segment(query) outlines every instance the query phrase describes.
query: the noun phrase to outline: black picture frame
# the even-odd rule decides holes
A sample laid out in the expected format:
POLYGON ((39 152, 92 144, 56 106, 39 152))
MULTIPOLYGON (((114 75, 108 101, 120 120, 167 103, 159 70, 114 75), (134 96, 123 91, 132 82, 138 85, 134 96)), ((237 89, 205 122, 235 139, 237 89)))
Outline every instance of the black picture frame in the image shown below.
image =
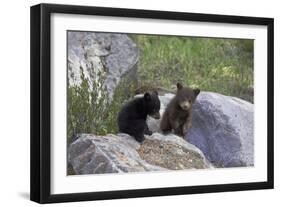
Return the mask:
POLYGON ((274 40, 274 20, 269 18, 221 15, 159 11, 112 8, 81 6, 46 4, 40 4, 31 7, 31 37, 30 35, 31 49, 30 59, 31 65, 31 115, 31 141, 31 148, 30 155, 31 159, 30 180, 30 199, 35 202, 46 203, 95 200, 157 196, 203 193, 265 189, 270 189, 274 187, 274 149, 273 145, 274 109, 273 96, 274 98, 274 73, 273 68, 274 58, 274 50, 273 46, 274 40), (131 190, 96 192, 91 192, 68 194, 51 194, 50 172, 51 168, 50 158, 51 142, 50 144, 51 116, 50 112, 51 102, 51 89, 50 51, 50 34, 51 30, 50 15, 53 13, 59 13, 123 17, 158 19, 218 23, 225 23, 255 25, 262 25, 267 26, 267 39, 268 43, 267 52, 267 73, 268 77, 267 82, 267 102, 268 106, 267 111, 267 125, 268 129, 267 134, 267 181, 263 182, 256 182, 232 184, 226 184, 195 186, 160 188, 131 190))

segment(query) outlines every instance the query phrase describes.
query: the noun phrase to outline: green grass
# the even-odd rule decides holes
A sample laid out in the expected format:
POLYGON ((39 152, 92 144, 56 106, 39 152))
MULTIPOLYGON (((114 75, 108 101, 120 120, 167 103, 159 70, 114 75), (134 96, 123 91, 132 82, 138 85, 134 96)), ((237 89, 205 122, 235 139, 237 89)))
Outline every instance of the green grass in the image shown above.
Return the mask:
POLYGON ((253 102, 252 92, 249 88, 253 85, 253 40, 224 39, 185 37, 163 36, 139 35, 129 35, 137 44, 140 49, 140 59, 138 64, 139 80, 142 85, 150 84, 152 83, 156 85, 171 89, 177 82, 181 82, 186 85, 193 87, 197 87, 205 91, 212 91, 224 94, 238 97, 253 102))

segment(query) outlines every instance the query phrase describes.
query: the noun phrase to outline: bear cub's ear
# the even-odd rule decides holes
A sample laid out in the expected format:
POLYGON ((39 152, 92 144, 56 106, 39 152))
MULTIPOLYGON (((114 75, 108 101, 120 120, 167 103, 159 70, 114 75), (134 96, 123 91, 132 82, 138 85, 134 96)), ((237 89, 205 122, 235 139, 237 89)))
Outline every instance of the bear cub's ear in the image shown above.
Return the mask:
POLYGON ((148 101, 152 100, 151 99, 151 96, 147 91, 144 95, 144 99, 148 101))
POLYGON ((177 83, 177 89, 179 90, 183 88, 182 84, 181 83, 177 83))
POLYGON ((197 97, 200 92, 200 89, 194 89, 193 91, 196 97, 197 97))

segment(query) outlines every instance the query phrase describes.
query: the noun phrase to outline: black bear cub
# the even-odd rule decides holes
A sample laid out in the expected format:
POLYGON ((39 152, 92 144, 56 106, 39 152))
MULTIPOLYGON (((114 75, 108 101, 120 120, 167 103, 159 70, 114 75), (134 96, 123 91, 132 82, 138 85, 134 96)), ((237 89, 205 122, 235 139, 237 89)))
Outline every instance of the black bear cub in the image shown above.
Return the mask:
POLYGON ((124 105, 118 115, 117 119, 119 130, 119 132, 128 134, 134 137, 138 142, 142 142, 144 139, 144 134, 151 135, 152 133, 149 129, 146 122, 147 116, 148 115, 152 116, 154 118, 159 119, 160 117, 159 111, 160 109, 160 101, 158 97, 158 93, 155 91, 156 92, 148 93, 148 92, 143 95, 145 96, 135 98, 124 105))
POLYGON ((167 107, 164 113, 160 124, 160 128, 164 134, 165 133, 169 132, 173 129, 175 134, 184 137, 188 130, 191 126, 191 116, 192 106, 194 103, 200 91, 199 89, 192 89, 188 87, 184 87, 179 83, 177 83, 177 92, 175 96, 170 102, 167 107))

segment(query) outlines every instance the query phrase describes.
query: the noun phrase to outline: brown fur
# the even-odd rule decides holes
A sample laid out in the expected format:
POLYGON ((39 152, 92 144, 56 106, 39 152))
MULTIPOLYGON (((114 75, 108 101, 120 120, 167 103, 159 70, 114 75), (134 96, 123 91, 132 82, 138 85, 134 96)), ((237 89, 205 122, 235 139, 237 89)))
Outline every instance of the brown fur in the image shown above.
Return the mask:
POLYGON ((183 137, 191 126, 191 116, 192 106, 194 103, 198 94, 200 93, 200 89, 192 89, 188 87, 183 87, 179 82, 177 85, 177 92, 175 96, 168 105, 164 113, 160 124, 160 129, 165 133, 169 132, 174 129, 174 133, 178 135, 183 137))

